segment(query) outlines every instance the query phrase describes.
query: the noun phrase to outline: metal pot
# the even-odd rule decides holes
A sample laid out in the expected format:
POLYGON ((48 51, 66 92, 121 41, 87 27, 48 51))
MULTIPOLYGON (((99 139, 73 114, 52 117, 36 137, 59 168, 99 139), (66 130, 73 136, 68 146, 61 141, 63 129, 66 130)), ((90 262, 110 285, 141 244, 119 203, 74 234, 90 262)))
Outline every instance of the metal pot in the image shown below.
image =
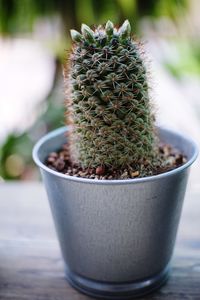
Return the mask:
POLYGON ((66 268, 67 280, 80 291, 89 295, 105 299, 127 299, 147 293, 159 287, 166 281, 169 271, 169 265, 173 250, 190 166, 197 157, 197 147, 192 141, 183 136, 165 129, 159 129, 161 140, 178 148, 187 156, 188 160, 185 164, 176 169, 159 175, 142 178, 122 180, 99 180, 79 178, 62 174, 52 170, 45 166, 44 161, 50 152, 58 150, 66 141, 65 128, 63 127, 48 134, 35 145, 33 152, 33 157, 36 163, 40 168, 47 192, 66 268))

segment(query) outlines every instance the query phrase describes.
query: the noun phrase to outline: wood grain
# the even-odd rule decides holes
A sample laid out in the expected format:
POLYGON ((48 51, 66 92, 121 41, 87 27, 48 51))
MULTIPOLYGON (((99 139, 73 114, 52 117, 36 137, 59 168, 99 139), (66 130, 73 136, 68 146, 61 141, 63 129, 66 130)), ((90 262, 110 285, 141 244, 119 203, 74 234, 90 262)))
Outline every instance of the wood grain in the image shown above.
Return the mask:
MULTIPOLYGON (((63 262, 61 256, 52 221, 46 196, 42 184, 38 183, 0 183, 0 300, 82 300, 91 299, 86 296, 82 295, 70 287, 65 279, 63 262)), ((172 262, 172 271, 171 276, 166 285, 159 291, 144 298, 146 299, 159 300, 200 300, 200 200, 200 187, 197 183, 195 186, 190 186, 187 194, 174 255, 172 262)))

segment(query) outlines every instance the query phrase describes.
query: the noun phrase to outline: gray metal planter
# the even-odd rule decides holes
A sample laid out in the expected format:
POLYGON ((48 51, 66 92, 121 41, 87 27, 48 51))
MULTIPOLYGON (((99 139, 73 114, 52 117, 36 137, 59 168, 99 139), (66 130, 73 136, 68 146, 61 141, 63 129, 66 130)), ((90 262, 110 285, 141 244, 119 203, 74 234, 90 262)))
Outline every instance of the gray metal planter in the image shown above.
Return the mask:
POLYGON ((50 152, 57 150, 66 142, 65 132, 67 128, 60 128, 43 137, 36 145, 33 151, 33 157, 36 163, 40 168, 47 192, 66 268, 66 275, 69 282, 77 289, 89 295, 106 299, 130 299, 134 296, 145 294, 159 287, 168 277, 169 265, 173 250, 190 166, 197 157, 197 148, 191 140, 171 131, 160 129, 160 135, 162 140, 180 149, 188 158, 187 163, 176 169, 163 174, 150 177, 125 180, 96 180, 72 177, 53 171, 44 165, 44 161, 50 152))

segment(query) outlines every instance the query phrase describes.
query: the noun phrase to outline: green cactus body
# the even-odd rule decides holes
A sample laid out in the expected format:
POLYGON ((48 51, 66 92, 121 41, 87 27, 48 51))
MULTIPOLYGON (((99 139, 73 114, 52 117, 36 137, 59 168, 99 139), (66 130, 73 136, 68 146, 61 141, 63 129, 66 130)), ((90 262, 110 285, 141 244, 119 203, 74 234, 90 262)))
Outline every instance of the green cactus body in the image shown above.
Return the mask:
POLYGON ((71 156, 72 161, 84 168, 102 166, 116 168, 132 168, 136 165, 140 165, 153 166, 155 160, 158 155, 153 113, 149 95, 149 87, 147 81, 146 69, 141 54, 140 48, 137 42, 130 37, 131 31, 129 22, 125 21, 123 25, 117 30, 109 20, 105 27, 100 26, 93 31, 86 25, 82 25, 82 35, 75 30, 71 30, 71 35, 74 42, 71 54, 65 70, 67 117, 67 121, 71 126, 68 137, 71 156))

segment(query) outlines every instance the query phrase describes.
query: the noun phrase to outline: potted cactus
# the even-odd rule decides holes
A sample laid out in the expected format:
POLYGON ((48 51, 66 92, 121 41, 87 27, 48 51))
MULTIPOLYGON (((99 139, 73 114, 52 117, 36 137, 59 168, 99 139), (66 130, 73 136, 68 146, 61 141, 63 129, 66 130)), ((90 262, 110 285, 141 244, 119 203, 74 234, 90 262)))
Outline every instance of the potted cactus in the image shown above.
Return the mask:
POLYGON ((73 44, 71 53, 65 67, 64 75, 66 88, 67 126, 56 130, 48 134, 37 143, 33 152, 34 159, 40 168, 46 188, 66 268, 66 275, 69 282, 80 291, 89 295, 105 299, 127 299, 147 293, 161 286, 167 279, 186 186, 189 168, 197 156, 196 145, 186 137, 165 129, 156 128, 154 115, 149 95, 149 86, 146 70, 139 43, 131 38, 131 27, 127 20, 118 30, 109 20, 105 26, 100 26, 93 30, 86 25, 82 25, 81 33, 71 29, 73 44))

